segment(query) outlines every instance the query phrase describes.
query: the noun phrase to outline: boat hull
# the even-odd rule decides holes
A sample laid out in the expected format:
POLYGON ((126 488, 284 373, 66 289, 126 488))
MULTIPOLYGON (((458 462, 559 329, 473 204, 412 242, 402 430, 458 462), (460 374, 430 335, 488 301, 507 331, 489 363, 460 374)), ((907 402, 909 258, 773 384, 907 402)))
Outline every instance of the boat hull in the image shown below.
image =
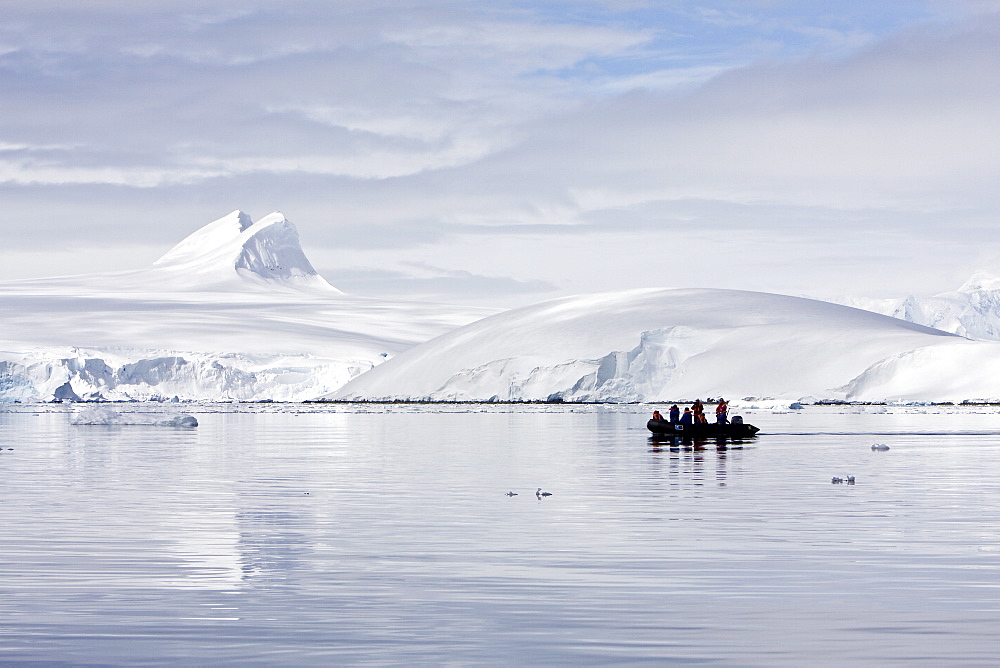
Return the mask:
POLYGON ((753 437, 760 429, 750 424, 714 423, 692 424, 673 423, 667 420, 650 419, 647 423, 647 427, 654 435, 661 436, 701 437, 710 438, 716 437, 737 438, 753 437))

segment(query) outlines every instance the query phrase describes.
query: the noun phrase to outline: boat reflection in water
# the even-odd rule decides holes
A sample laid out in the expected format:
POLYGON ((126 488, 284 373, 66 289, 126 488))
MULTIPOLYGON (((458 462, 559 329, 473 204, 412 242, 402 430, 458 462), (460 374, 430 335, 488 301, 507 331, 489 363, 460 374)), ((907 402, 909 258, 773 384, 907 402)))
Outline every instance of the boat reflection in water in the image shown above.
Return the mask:
POLYGON ((656 456, 668 457, 671 486, 680 489, 700 489, 714 482, 717 487, 727 487, 729 482, 729 460, 737 451, 741 451, 755 441, 755 437, 742 438, 678 436, 655 434, 648 439, 650 453, 656 456), (713 477, 712 461, 715 461, 713 477))
POLYGON ((700 450, 711 446, 718 450, 737 449, 742 449, 745 445, 756 441, 756 436, 736 438, 721 436, 710 437, 698 436, 687 436, 667 434, 658 434, 654 433, 648 439, 651 448, 656 449, 668 448, 672 450, 689 449, 700 450))

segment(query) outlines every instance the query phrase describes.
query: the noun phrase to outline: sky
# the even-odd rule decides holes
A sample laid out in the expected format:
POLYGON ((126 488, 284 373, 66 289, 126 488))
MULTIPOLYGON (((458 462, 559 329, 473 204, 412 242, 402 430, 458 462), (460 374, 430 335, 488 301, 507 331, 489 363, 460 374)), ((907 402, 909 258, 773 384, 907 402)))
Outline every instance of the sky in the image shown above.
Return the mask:
POLYGON ((495 0, 244 0, 238 6, 182 0, 35 0, 4 5, 0 24, 0 280, 143 268, 199 227, 240 208, 256 219, 279 210, 297 225, 304 250, 318 271, 341 290, 360 295, 511 307, 569 294, 641 287, 733 288, 815 296, 922 297, 958 288, 973 272, 1000 270, 1000 1, 879 1, 495 0))

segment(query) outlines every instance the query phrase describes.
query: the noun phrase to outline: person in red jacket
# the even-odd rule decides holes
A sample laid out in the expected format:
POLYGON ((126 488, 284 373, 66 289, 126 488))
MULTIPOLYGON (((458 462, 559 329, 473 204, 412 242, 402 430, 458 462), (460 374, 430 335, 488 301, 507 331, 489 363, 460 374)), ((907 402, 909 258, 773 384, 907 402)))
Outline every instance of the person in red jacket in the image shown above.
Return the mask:
POLYGON ((722 424, 728 424, 728 404, 721 396, 715 410, 717 423, 722 424))

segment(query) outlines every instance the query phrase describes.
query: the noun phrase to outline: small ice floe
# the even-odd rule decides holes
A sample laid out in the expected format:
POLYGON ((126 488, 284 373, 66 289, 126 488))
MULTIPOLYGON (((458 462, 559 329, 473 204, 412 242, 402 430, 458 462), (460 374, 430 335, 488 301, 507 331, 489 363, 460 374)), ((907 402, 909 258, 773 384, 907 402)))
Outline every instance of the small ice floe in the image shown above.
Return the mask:
POLYGON ((840 477, 833 477, 831 482, 834 484, 842 484, 844 481, 844 479, 840 477))
POLYGON ((851 485, 855 484, 855 476, 851 475, 850 475, 846 477, 846 484, 851 485))
POLYGON ((94 407, 81 410, 72 417, 71 423, 75 425, 142 425, 189 428, 198 426, 198 420, 192 415, 145 415, 132 413, 126 414, 104 407, 94 407))
POLYGON ((517 493, 512 491, 507 491, 509 492, 505 493, 506 496, 511 497, 518 495, 517 493))
POLYGON ((792 402, 788 407, 789 409, 794 410, 803 410, 805 407, 802 403, 798 402, 792 402))
POLYGON ((879 443, 871 445, 871 451, 887 451, 890 449, 888 445, 879 443))
POLYGON ((536 497, 540 498, 543 497, 551 496, 552 494, 548 492, 543 492, 541 488, 536 489, 536 497))
POLYGON ((182 427, 198 427, 198 421, 194 416, 188 415, 177 415, 172 417, 153 422, 154 425, 159 426, 182 427))

